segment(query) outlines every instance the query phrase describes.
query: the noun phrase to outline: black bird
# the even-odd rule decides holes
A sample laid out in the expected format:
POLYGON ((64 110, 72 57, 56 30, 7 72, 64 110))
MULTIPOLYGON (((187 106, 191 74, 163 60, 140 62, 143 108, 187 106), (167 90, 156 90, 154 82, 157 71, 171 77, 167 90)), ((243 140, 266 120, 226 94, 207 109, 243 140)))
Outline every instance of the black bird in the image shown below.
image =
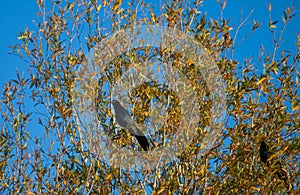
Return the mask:
POLYGON ((263 140, 260 144, 260 157, 261 161, 267 164, 268 165, 269 165, 268 160, 269 155, 268 150, 268 148, 264 141, 263 140))
MULTIPOLYGON (((269 168, 270 166, 270 164, 268 160, 269 154, 268 150, 268 146, 266 145, 264 141, 263 140, 260 144, 260 157, 261 161, 265 163, 269 168)), ((288 178, 286 170, 282 168, 282 167, 281 163, 278 162, 274 165, 278 167, 276 168, 280 168, 274 173, 280 180, 283 180, 287 186, 287 188, 289 187, 287 182, 287 178, 288 178)))
POLYGON ((131 134, 131 135, 135 136, 140 145, 143 149, 144 151, 148 151, 148 150, 150 146, 148 141, 143 132, 138 129, 131 118, 131 117, 127 110, 123 107, 122 106, 118 100, 113 100, 112 102, 115 112, 115 118, 117 123, 123 128, 128 130, 131 134))

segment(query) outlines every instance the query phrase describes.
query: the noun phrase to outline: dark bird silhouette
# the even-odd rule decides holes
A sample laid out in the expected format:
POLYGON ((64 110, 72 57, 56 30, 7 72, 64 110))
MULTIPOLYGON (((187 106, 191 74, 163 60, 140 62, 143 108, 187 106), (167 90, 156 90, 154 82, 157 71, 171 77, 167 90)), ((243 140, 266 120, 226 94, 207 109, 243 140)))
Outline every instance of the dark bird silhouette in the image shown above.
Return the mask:
POLYGON ((115 118, 117 123, 123 128, 128 130, 131 134, 131 135, 135 136, 140 145, 143 149, 144 151, 148 151, 148 150, 150 146, 148 141, 143 132, 138 129, 131 118, 131 117, 127 110, 123 107, 122 106, 118 100, 113 100, 112 102, 115 112, 115 118))
MULTIPOLYGON (((263 163, 267 164, 268 167, 270 167, 270 162, 268 160, 269 156, 268 147, 264 141, 263 140, 260 144, 260 158, 263 163)), ((284 181, 288 189, 288 185, 287 180, 288 176, 286 170, 282 168, 282 164, 280 162, 276 162, 275 165, 275 168, 276 166, 278 170, 274 173, 280 180, 284 181)), ((273 167, 274 169, 274 166, 272 166, 273 167)))
POLYGON ((264 141, 263 140, 260 144, 260 158, 262 162, 268 165, 269 165, 268 160, 269 155, 268 148, 264 141))

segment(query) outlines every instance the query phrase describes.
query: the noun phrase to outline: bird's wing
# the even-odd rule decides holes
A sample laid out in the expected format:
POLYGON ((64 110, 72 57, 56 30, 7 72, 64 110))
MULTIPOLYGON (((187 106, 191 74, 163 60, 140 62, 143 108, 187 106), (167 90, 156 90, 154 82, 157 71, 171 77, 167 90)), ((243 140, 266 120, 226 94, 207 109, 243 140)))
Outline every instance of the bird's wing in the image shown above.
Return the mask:
POLYGON ((149 149, 150 145, 148 141, 143 132, 139 130, 136 126, 129 113, 124 107, 122 107, 120 103, 116 100, 113 103, 114 108, 115 112, 115 117, 118 124, 122 127, 128 130, 131 134, 135 136, 141 147, 146 151, 149 149))
POLYGON ((127 127, 128 131, 133 135, 144 136, 146 135, 138 128, 137 127, 134 123, 132 119, 130 118, 131 119, 127 121, 128 126, 127 127))
POLYGON ((139 130, 136 126, 134 121, 131 117, 129 113, 119 102, 115 100, 114 105, 115 112, 116 116, 115 117, 118 124, 122 127, 128 129, 129 132, 134 135, 144 136, 144 133, 139 130))

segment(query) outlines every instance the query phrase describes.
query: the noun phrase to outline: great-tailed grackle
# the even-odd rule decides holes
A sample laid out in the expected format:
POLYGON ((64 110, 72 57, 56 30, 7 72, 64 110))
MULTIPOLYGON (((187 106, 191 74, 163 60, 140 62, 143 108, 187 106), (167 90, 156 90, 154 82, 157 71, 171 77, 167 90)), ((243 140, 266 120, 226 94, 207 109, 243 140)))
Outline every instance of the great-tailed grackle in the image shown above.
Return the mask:
POLYGON ((268 150, 268 148, 264 141, 263 140, 260 144, 260 157, 261 161, 268 165, 269 165, 268 160, 269 155, 268 150))
POLYGON ((131 135, 135 136, 140 145, 143 149, 145 151, 147 151, 148 150, 150 146, 148 141, 143 132, 138 129, 131 118, 131 117, 127 110, 123 107, 122 106, 118 100, 113 100, 112 102, 115 112, 115 118, 117 123, 123 128, 128 130, 131 134, 131 135))
MULTIPOLYGON (((270 166, 270 164, 268 160, 269 156, 269 154, 268 147, 264 141, 261 141, 260 146, 260 157, 261 161, 265 163, 269 168, 270 166)), ((287 183, 287 172, 283 169, 281 164, 280 162, 276 162, 275 166, 279 167, 279 170, 278 170, 274 173, 279 179, 284 181, 285 183, 285 184, 289 185, 287 183)))

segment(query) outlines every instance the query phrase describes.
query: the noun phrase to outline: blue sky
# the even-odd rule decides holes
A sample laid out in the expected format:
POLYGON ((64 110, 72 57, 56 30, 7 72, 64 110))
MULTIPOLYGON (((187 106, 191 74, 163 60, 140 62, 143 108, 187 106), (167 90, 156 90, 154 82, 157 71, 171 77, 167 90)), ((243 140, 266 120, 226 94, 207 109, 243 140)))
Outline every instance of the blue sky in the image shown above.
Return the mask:
MULTIPOLYGON (((300 12, 299 14, 300 6, 300 2, 296 0, 278 0, 274 1, 258 0, 254 0, 250 1, 227 1, 227 5, 225 9, 223 14, 223 18, 229 19, 232 21, 230 23, 234 29, 233 31, 235 31, 241 21, 245 19, 252 9, 253 12, 245 24, 245 26, 241 28, 240 32, 237 38, 237 43, 244 38, 242 37, 250 33, 253 25, 254 19, 263 25, 247 38, 236 48, 234 58, 238 59, 241 63, 243 59, 253 56, 257 57, 260 46, 264 45, 266 52, 273 49, 272 36, 268 28, 269 24, 269 18, 268 5, 270 1, 272 4, 272 21, 280 20, 276 25, 278 34, 283 24, 281 17, 283 16, 283 11, 288 7, 295 5, 295 9, 297 14, 293 19, 287 26, 287 28, 283 36, 285 40, 282 45, 286 50, 291 50, 295 48, 296 39, 296 35, 299 35, 300 31, 300 12)), ((207 9, 207 15, 210 17, 216 18, 220 15, 218 11, 215 11, 215 7, 219 6, 216 1, 207 1, 203 4, 206 11, 207 9)))
POLYGON ((14 45, 17 41, 18 33, 24 30, 27 25, 29 28, 34 27, 33 21, 36 17, 36 13, 38 12, 38 8, 35 0, 26 1, 14 0, 10 1, 5 1, 1 2, 0 10, 0 69, 1 67, 0 76, 0 87, 2 88, 5 82, 11 79, 16 78, 16 68, 21 73, 26 71, 25 63, 18 57, 13 55, 7 54, 12 50, 8 47, 14 45))

